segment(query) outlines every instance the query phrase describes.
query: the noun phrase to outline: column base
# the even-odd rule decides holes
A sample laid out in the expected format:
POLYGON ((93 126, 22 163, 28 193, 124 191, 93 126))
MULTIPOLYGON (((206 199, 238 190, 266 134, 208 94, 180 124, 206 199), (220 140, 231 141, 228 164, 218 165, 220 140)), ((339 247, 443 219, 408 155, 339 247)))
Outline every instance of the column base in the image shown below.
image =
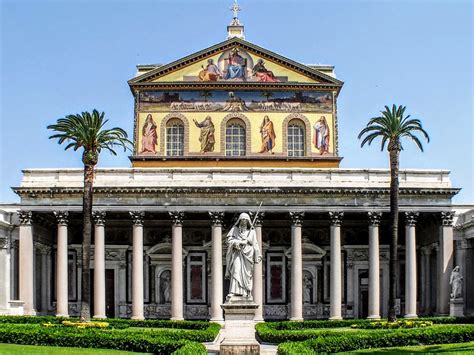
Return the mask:
POLYGON ((184 317, 171 317, 170 320, 175 321, 180 321, 184 320, 184 317))
POLYGON ((224 319, 222 318, 212 318, 211 317, 210 322, 214 322, 219 324, 222 325, 224 324, 224 319))
POLYGON ((254 318, 254 322, 259 323, 265 322, 263 318, 264 317, 259 317, 261 318, 254 318))
POLYGON ((71 317, 67 314, 56 313, 58 314, 54 315, 57 317, 67 318, 71 317))
POLYGON ((416 314, 407 314, 402 317, 404 318, 412 319, 414 318, 418 318, 418 315, 416 314))
POLYGON ((367 319, 374 320, 379 320, 381 319, 380 315, 371 315, 367 317, 367 319))
POLYGON ((132 316, 131 319, 134 320, 143 320, 145 319, 144 316, 132 316))
POLYGON ((344 319, 340 316, 333 316, 329 317, 329 320, 340 320, 344 319))
POLYGON ((96 319, 105 319, 108 317, 105 315, 94 315, 93 318, 96 319))

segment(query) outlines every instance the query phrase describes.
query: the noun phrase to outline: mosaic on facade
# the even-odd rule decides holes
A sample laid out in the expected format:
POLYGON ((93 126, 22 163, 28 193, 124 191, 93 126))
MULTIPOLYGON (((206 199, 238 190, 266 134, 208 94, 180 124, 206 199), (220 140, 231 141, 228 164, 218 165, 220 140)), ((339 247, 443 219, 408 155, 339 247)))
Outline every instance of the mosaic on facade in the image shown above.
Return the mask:
POLYGON ((144 91, 140 93, 139 101, 141 110, 164 112, 171 111, 186 112, 209 111, 239 111, 262 112, 324 112, 331 113, 333 109, 333 102, 332 93, 319 91, 312 92, 282 91, 243 91, 204 90, 200 91, 144 91))

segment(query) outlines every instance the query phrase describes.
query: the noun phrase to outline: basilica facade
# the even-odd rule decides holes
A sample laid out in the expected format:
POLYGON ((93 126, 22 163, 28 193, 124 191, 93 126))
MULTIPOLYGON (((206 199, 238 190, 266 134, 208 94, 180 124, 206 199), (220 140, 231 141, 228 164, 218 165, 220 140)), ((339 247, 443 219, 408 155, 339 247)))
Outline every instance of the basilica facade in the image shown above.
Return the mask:
MULTIPOLYGON (((97 169, 94 200, 94 232, 92 250, 92 313, 97 318, 112 317, 224 320, 221 305, 230 285, 225 276, 226 235, 240 212, 248 212, 252 218, 264 261, 255 265, 253 299, 259 305, 255 320, 341 318, 380 318, 388 314, 389 246, 389 171, 385 169, 342 169, 339 165, 337 101, 343 85, 330 65, 304 65, 246 41, 240 21, 236 16, 228 27, 228 40, 165 65, 139 65, 136 76, 129 81, 134 107, 134 148, 129 168, 97 169)), ((13 188, 21 198, 21 204, 3 207, 1 262, 5 265, 0 280, 6 287, 0 297, 0 312, 78 316, 81 298, 82 169, 25 169, 21 185, 13 188)), ((463 228, 456 232, 453 227, 454 211, 451 200, 458 190, 452 187, 448 170, 401 170, 400 175, 400 268, 397 274, 397 313, 409 317, 425 314, 449 314, 450 277, 454 265, 472 265, 472 217, 462 217, 463 228)), ((474 305, 466 305, 466 313, 474 311, 474 305)))

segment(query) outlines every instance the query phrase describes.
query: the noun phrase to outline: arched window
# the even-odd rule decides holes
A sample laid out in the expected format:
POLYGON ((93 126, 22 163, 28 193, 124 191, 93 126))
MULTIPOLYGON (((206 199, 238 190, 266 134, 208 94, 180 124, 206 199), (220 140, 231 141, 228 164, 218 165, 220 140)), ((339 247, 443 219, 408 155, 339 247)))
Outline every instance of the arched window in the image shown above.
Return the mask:
POLYGON ((245 124, 241 120, 237 119, 231 119, 228 123, 226 127, 226 139, 225 152, 226 156, 245 156, 246 152, 246 139, 245 124))
POLYGON ((305 155, 305 130, 304 123, 299 120, 294 119, 290 121, 288 125, 288 156, 299 157, 305 155))
POLYGON ((184 126, 181 120, 177 119, 178 118, 173 118, 168 121, 166 125, 166 156, 182 156, 184 153, 184 126))

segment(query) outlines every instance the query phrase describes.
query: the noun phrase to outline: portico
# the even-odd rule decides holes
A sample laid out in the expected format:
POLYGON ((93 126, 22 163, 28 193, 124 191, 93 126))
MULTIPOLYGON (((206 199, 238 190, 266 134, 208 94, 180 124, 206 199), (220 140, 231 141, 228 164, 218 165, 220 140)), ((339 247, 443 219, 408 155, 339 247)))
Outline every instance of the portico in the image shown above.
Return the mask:
MULTIPOLYGON (((284 169, 216 169, 187 170, 171 176, 166 169, 127 169, 113 170, 115 186, 110 185, 111 171, 98 170, 93 251, 94 285, 94 317, 105 317, 107 308, 109 315, 135 318, 208 319, 222 321, 221 303, 229 285, 222 275, 225 264, 225 236, 235 217, 241 211, 255 212, 261 201, 262 207, 257 219, 256 231, 263 244, 263 263, 257 266, 253 292, 256 303, 262 305, 257 319, 372 318, 387 315, 386 302, 388 295, 388 191, 376 186, 389 178, 388 171, 371 171, 370 177, 349 190, 344 187, 345 181, 359 179, 366 171, 341 169, 288 171, 284 169), (221 188, 243 175, 252 177, 240 186, 228 187, 223 194, 221 188), (106 288, 106 270, 113 274, 113 289, 106 288), (271 180, 276 175, 287 184, 276 188, 271 180), (184 181, 188 185, 179 196, 173 193, 184 181), (119 193, 121 202, 110 204, 110 196, 119 193), (163 177, 150 182, 146 178, 149 173, 163 177), (155 202, 165 195, 170 205, 155 202), (335 207, 331 201, 335 198, 345 202, 335 207), (289 198, 294 202, 292 206, 284 205, 289 198), (212 179, 214 187, 204 189, 199 186, 209 186, 212 179), (330 181, 332 188, 323 187, 330 181)), ((26 172, 22 187, 18 189, 29 208, 21 211, 18 252, 21 257, 18 264, 20 270, 32 270, 29 275, 20 274, 20 296, 25 303, 25 312, 34 312, 39 304, 51 303, 57 315, 77 315, 79 301, 80 275, 80 171, 31 170, 26 172), (35 259, 33 246, 42 244, 56 249, 54 260, 56 299, 45 300, 45 295, 31 296, 28 290, 34 289, 35 259), (50 240, 34 232, 47 227, 50 240), (41 188, 31 186, 40 176, 44 184, 41 188), (43 208, 43 199, 47 197, 53 206, 43 208), (53 196, 49 184, 55 184, 53 196)), ((448 199, 455 191, 450 186, 448 174, 444 171, 407 171, 402 186, 402 211, 404 199, 416 198, 418 202, 417 212, 406 211, 402 220, 406 227, 400 242, 400 261, 399 290, 400 314, 413 317, 441 310, 444 304, 434 304, 424 286, 435 267, 437 278, 442 283, 441 262, 449 265, 452 252, 441 252, 441 247, 452 235, 452 227, 445 221, 450 215, 439 195, 448 199), (438 220, 439 236, 433 239, 431 223, 438 220), (427 262, 427 248, 437 255, 434 263, 427 262), (424 188, 419 188, 420 178, 424 188)))

